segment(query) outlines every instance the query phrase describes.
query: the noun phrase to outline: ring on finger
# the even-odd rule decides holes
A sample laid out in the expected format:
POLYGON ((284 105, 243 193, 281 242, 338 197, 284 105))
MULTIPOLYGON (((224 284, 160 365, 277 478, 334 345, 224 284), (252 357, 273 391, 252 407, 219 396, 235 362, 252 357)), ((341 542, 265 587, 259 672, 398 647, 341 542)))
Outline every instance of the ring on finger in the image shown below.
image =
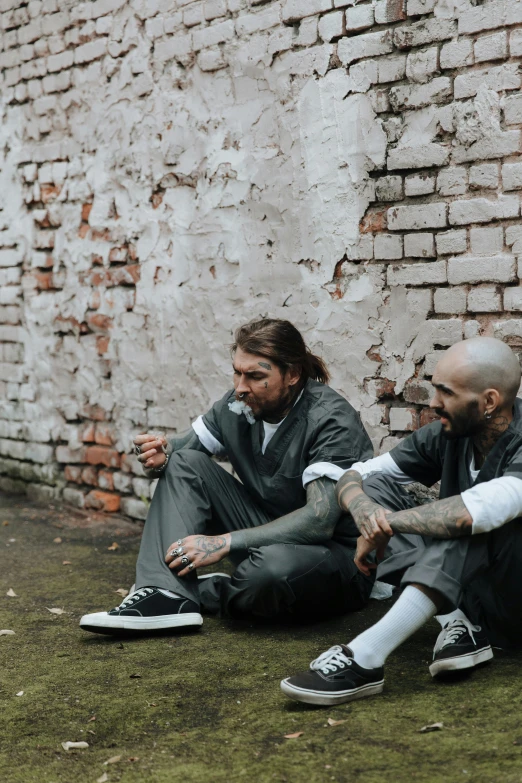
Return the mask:
POLYGON ((194 567, 194 563, 191 562, 188 566, 189 571, 190 570, 193 570, 195 566, 194 567))
POLYGON ((141 453, 141 448, 139 445, 135 445, 134 448, 135 455, 139 457, 140 456, 142 452, 141 453))
POLYGON ((183 547, 181 546, 179 546, 171 552, 171 556, 175 556, 174 557, 183 555, 184 553, 183 547))
POLYGON ((189 558, 185 555, 181 557, 181 564, 184 566, 188 566, 190 563, 191 562, 189 558))

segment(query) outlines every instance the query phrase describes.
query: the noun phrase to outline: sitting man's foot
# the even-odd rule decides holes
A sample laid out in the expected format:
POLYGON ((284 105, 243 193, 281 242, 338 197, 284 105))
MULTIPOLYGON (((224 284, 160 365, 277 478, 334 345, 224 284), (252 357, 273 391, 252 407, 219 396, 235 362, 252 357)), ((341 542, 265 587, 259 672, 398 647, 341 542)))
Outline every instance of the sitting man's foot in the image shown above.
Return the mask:
POLYGON ((384 681, 384 671, 382 667, 374 669, 367 669, 362 667, 355 662, 352 651, 344 645, 336 645, 311 662, 310 667, 311 671, 288 678, 281 682, 281 688, 286 695, 294 700, 311 704, 329 706, 354 700, 382 692, 384 681))
POLYGON ((430 673, 434 677, 440 674, 471 668, 493 658, 493 652, 490 644, 481 627, 472 625, 468 619, 456 619, 446 625, 439 634, 433 651, 433 663, 429 666, 430 673))
POLYGON ((197 603, 182 597, 170 597, 167 592, 155 587, 144 587, 133 592, 126 597, 119 606, 108 612, 100 612, 84 615, 80 621, 80 627, 85 630, 105 634, 117 633, 121 631, 148 631, 201 625, 203 621, 197 603))

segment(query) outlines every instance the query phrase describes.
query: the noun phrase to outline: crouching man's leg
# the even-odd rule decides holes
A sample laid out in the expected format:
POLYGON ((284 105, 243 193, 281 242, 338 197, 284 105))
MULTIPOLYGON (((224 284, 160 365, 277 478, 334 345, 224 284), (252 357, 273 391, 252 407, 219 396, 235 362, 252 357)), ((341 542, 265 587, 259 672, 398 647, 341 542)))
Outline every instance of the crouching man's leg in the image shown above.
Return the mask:
MULTIPOLYGON (((330 705, 349 701, 381 692, 384 684, 384 666, 387 656, 437 613, 453 611, 459 606, 462 596, 462 588, 487 569, 489 560, 487 536, 481 536, 482 541, 470 538, 432 540, 421 552, 416 563, 405 572, 402 582, 404 589, 395 604, 380 621, 348 643, 332 647, 311 663, 311 671, 284 680, 281 684, 283 692, 291 698, 313 704, 330 705)), ((483 661, 493 656, 489 642, 481 637, 479 628, 475 627, 466 619, 471 627, 471 635, 475 632, 473 652, 481 652, 479 658, 483 661)))
MULTIPOLYGON (((184 449, 173 454, 165 471, 158 482, 145 525, 137 564, 135 590, 119 606, 108 612, 101 612, 85 615, 79 623, 83 629, 100 633, 116 633, 123 630, 145 631, 201 625, 198 582, 195 570, 190 570, 190 562, 181 562, 181 569, 187 574, 182 577, 164 560, 172 547, 180 550, 176 557, 184 558, 182 541, 186 536, 204 535, 202 546, 208 546, 207 526, 211 519, 223 532, 264 524, 268 521, 267 515, 255 505, 242 485, 208 456, 196 450, 184 449)), ((218 548, 223 536, 215 536, 210 543, 218 548)))
POLYGON ((203 606, 208 612, 234 616, 249 614, 264 618, 292 616, 308 622, 362 608, 369 600, 374 578, 363 575, 356 567, 353 560, 354 549, 333 541, 322 545, 276 544, 250 549, 248 557, 240 563, 231 578, 210 578, 201 582, 200 593, 203 606))

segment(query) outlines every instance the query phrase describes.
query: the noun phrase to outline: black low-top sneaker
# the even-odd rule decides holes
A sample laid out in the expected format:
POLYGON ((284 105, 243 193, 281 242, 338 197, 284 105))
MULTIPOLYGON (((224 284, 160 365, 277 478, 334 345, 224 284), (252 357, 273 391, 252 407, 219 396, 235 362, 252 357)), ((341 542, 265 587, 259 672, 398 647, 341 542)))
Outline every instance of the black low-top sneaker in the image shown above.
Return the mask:
POLYGON ((366 669, 355 663, 352 651, 344 645, 336 645, 311 662, 310 667, 311 671, 288 678, 281 682, 281 688, 285 694, 292 699, 310 704, 328 706, 351 701, 382 692, 384 681, 384 668, 366 669))
POLYGON ((133 592, 117 607, 108 612, 101 612, 84 615, 80 621, 80 627, 85 630, 97 633, 108 634, 117 633, 121 631, 148 631, 201 625, 203 621, 197 603, 185 598, 173 598, 157 587, 144 587, 133 592))
POLYGON ((433 661, 429 668, 430 672, 433 677, 444 673, 471 668, 487 661, 493 658, 493 652, 488 640, 480 626, 474 626, 466 619, 456 619, 445 626, 440 633, 435 644, 433 655, 433 661))

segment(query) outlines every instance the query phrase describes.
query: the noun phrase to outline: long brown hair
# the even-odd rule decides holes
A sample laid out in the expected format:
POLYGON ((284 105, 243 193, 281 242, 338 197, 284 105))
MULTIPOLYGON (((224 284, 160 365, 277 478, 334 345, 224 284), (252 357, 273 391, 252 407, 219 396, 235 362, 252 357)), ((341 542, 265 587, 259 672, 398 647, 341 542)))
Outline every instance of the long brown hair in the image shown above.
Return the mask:
POLYGON ((323 359, 313 354, 307 347, 301 334, 295 326, 287 320, 266 318, 252 321, 238 328, 234 336, 234 342, 231 348, 233 353, 239 348, 248 353, 264 356, 274 362, 284 372, 291 367, 301 368, 301 381, 303 382, 310 378, 325 384, 329 383, 330 375, 323 359))

